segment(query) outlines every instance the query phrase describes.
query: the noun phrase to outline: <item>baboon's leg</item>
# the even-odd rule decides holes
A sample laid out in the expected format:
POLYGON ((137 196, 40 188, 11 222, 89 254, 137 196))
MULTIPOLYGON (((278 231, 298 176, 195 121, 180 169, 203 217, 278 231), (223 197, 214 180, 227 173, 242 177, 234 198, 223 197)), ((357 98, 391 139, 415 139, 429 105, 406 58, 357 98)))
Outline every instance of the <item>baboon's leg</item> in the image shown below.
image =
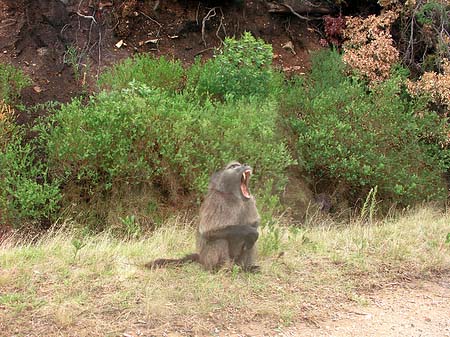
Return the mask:
POLYGON ((240 255, 235 261, 238 265, 242 267, 244 270, 254 272, 259 271, 260 267, 255 264, 256 256, 256 248, 254 245, 251 249, 247 249, 243 248, 242 252, 240 255))
POLYGON ((208 242, 204 243, 199 255, 200 255, 200 263, 208 270, 212 270, 218 268, 222 266, 230 263, 230 258, 228 244, 227 240, 214 240, 216 241, 208 242))

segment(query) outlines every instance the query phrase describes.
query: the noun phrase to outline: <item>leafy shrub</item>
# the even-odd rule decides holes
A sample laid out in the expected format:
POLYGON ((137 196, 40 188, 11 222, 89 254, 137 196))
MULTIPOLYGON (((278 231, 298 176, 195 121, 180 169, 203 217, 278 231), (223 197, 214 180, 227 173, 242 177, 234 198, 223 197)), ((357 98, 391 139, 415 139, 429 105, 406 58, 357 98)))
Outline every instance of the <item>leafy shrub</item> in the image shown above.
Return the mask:
POLYGON ((143 83, 152 88, 161 88, 170 91, 175 91, 182 88, 183 82, 184 70, 179 60, 168 60, 164 57, 157 58, 144 54, 140 54, 132 58, 128 58, 104 72, 100 77, 98 83, 101 88, 118 89, 126 88, 131 81, 143 83))
POLYGON ((261 219, 261 235, 258 244, 259 253, 264 256, 269 256, 279 252, 282 248, 282 238, 283 234, 277 216, 281 207, 279 196, 272 193, 272 188, 273 182, 270 178, 263 187, 259 189, 258 198, 258 208, 261 219))
MULTIPOLYGON (((313 80, 295 82, 295 93, 304 96, 298 100, 297 117, 292 119, 292 124, 298 135, 298 150, 307 170, 321 177, 343 182, 359 193, 357 197, 365 196, 371 187, 378 186, 378 192, 381 198, 393 200, 406 204, 421 200, 446 198, 446 189, 441 176, 449 166, 448 158, 448 150, 440 148, 439 144, 445 137, 446 129, 443 122, 436 115, 425 110, 421 102, 408 100, 402 85, 403 79, 397 75, 370 90, 357 79, 335 76, 331 80, 328 72, 321 73, 313 69, 313 80)), ((336 53, 331 53, 328 60, 336 62, 336 53)), ((315 62, 312 67, 318 67, 315 62)))
POLYGON ((429 25, 436 24, 436 26, 440 26, 445 27, 449 22, 449 7, 448 2, 429 1, 423 3, 422 6, 418 6, 418 9, 415 14, 418 23, 422 25, 429 25))
POLYGON ((17 99, 19 95, 21 90, 25 87, 31 84, 30 78, 24 74, 21 70, 14 67, 10 65, 0 63, 0 101, 4 100, 3 101, 8 104, 13 102, 17 99))
POLYGON ((23 221, 32 221, 37 220, 50 219, 58 209, 58 205, 60 198, 59 187, 57 181, 49 181, 47 172, 48 172, 46 165, 35 157, 35 150, 31 144, 23 144, 22 140, 23 134, 22 130, 15 128, 3 148, 0 148, 0 209, 5 212, 0 214, 0 220, 8 222, 16 226, 20 226, 23 221))
POLYGON ((412 2, 401 7, 401 25, 399 30, 400 34, 398 43, 400 50, 404 53, 403 60, 413 71, 418 72, 442 71, 441 64, 450 57, 449 38, 450 40, 450 5, 449 1, 431 0, 423 1, 412 2))
POLYGON ((237 98, 246 97, 254 95, 263 96, 269 96, 274 88, 274 82, 276 82, 276 77, 271 67, 273 54, 272 53, 272 46, 246 32, 239 40, 232 38, 226 38, 222 49, 217 51, 213 59, 209 60, 202 66, 199 61, 192 67, 188 73, 188 84, 196 90, 199 95, 209 94, 223 99, 225 96, 237 98))
POLYGON ((243 102, 213 104, 208 100, 201 105, 187 94, 172 94, 134 82, 129 88, 120 91, 102 92, 92 98, 85 107, 79 99, 65 105, 51 118, 42 139, 47 145, 49 157, 56 174, 60 177, 68 176, 72 179, 108 189, 113 185, 123 183, 154 183, 173 196, 184 193, 205 191, 211 173, 232 159, 245 161, 255 166, 256 177, 259 182, 273 177, 282 186, 284 169, 293 162, 276 131, 276 106, 270 101, 263 104, 255 99, 243 102))
POLYGON ((14 111, 12 107, 4 102, 0 100, 0 151, 4 150, 9 140, 14 129, 14 125, 12 119, 14 111))

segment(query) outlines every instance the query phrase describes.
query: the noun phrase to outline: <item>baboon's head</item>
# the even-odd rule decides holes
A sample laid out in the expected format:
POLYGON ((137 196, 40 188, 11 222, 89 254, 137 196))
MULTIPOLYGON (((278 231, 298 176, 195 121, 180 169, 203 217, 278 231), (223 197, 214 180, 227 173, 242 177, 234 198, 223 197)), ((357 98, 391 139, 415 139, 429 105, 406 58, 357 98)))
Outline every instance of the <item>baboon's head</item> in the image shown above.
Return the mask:
POLYGON ((210 188, 224 193, 228 193, 233 195, 240 199, 247 200, 251 198, 251 194, 249 188, 249 183, 250 177, 252 173, 252 168, 245 164, 241 164, 237 161, 233 161, 226 165, 224 169, 216 173, 212 176, 210 184, 210 188))

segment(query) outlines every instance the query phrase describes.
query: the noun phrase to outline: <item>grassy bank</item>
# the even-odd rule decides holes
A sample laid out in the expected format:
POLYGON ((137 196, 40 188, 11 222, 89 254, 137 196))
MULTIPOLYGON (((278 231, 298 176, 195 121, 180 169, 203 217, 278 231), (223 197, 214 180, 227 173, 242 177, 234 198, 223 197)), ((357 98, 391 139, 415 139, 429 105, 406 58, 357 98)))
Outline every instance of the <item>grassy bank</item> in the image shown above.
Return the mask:
POLYGON ((318 321, 327 317, 337 308, 349 301, 365 302, 365 294, 389 283, 431 276, 450 271, 450 244, 447 237, 450 230, 450 214, 424 207, 395 218, 369 224, 356 220, 352 223, 337 224, 327 220, 313 219, 311 226, 287 230, 282 218, 278 223, 279 235, 272 235, 275 228, 263 231, 259 245, 275 240, 272 250, 265 250, 259 260, 263 271, 259 274, 246 274, 235 270, 209 273, 194 264, 175 269, 146 270, 140 266, 158 256, 180 256, 194 249, 194 224, 179 218, 169 220, 161 229, 140 240, 118 240, 107 234, 85 237, 68 233, 67 229, 56 230, 32 244, 22 239, 12 238, 3 242, 0 247, 0 328, 5 335, 52 336, 122 336, 124 332, 136 336, 139 330, 143 335, 162 335, 165 330, 188 335, 211 335, 231 326, 241 326, 247 322, 257 323, 270 329, 295 324, 298 320, 318 321))

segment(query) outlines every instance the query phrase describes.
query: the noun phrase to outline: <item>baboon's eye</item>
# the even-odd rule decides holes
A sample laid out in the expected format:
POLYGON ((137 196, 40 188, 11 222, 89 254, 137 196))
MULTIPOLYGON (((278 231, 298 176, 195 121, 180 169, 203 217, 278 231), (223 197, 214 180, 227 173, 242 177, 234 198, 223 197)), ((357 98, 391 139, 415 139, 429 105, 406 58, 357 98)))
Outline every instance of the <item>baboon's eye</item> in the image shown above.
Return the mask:
POLYGON ((236 168, 240 166, 240 164, 236 163, 233 164, 228 167, 231 169, 232 169, 236 168))

